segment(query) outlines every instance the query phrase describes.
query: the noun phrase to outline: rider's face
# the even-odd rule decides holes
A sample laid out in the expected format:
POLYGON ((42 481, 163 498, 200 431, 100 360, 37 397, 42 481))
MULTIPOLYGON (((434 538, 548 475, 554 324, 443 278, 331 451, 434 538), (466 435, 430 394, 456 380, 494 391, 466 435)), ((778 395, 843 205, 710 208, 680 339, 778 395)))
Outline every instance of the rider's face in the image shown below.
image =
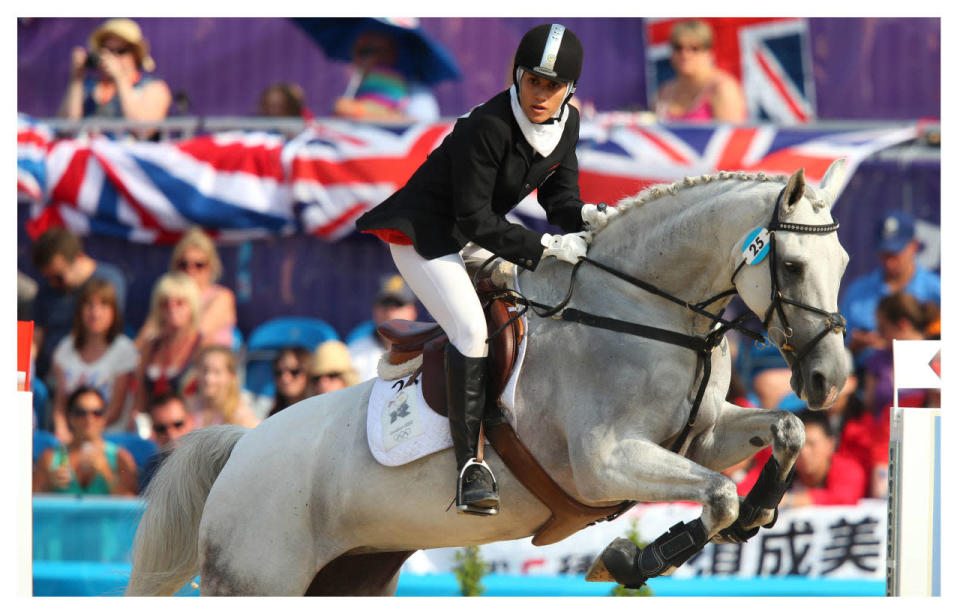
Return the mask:
POLYGON ((524 71, 520 79, 519 98, 520 105, 526 117, 533 123, 542 123, 553 117, 562 103, 566 92, 566 84, 550 80, 524 71))

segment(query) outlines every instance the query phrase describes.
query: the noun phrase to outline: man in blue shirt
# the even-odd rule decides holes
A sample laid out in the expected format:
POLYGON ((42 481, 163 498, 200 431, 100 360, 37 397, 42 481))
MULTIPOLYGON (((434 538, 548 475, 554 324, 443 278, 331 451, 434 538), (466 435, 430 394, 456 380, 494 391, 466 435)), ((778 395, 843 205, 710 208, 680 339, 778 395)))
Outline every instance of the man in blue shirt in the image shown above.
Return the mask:
POLYGON ((920 245, 915 236, 915 220, 910 214, 900 211, 890 211, 881 218, 878 235, 879 267, 867 274, 854 280, 845 291, 839 306, 848 323, 847 345, 856 357, 856 363, 859 368, 872 348, 883 348, 883 340, 876 329, 876 308, 881 298, 904 291, 922 302, 940 303, 940 277, 935 273, 927 270, 918 264, 916 258, 920 245))
POLYGON ((116 315, 121 318, 125 302, 126 282, 124 275, 117 267, 107 263, 98 262, 84 253, 81 242, 78 237, 65 228, 57 227, 48 230, 37 239, 32 249, 33 266, 42 278, 33 306, 35 324, 34 343, 36 350, 36 377, 45 378, 49 370, 53 351, 59 341, 72 330, 76 301, 80 290, 89 279, 96 277, 104 279, 114 285, 121 312, 116 315))

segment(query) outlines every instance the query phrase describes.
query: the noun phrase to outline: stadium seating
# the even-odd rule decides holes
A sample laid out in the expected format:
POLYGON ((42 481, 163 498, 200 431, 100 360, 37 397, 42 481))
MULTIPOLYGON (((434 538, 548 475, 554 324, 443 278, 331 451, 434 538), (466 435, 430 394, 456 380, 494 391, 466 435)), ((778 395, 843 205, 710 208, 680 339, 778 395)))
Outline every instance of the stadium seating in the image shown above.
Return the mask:
POLYGON ((349 345, 358 339, 372 335, 375 329, 375 322, 372 320, 367 320, 355 326, 347 335, 344 342, 345 344, 349 345))
POLYGON ((36 463, 45 450, 58 446, 59 442, 56 438, 53 433, 45 430, 35 429, 33 432, 33 448, 32 455, 33 463, 36 463))
POLYGON ((138 471, 142 472, 147 460, 157 451, 157 446, 155 442, 147 439, 143 439, 136 433, 104 433, 104 439, 128 450, 132 455, 137 467, 138 471))

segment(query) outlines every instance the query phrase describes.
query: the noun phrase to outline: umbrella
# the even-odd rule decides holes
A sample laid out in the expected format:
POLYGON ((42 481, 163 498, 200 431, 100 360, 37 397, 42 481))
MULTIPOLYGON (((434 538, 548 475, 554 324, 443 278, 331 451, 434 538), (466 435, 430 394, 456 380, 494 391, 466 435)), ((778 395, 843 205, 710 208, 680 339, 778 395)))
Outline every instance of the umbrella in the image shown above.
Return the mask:
POLYGON ((402 19, 365 17, 361 18, 294 18, 294 22, 307 32, 321 47, 329 58, 350 61, 354 42, 360 34, 369 31, 383 32, 392 36, 397 43, 397 61, 395 68, 410 80, 430 85, 446 80, 460 78, 461 72, 455 60, 446 49, 429 37, 419 26, 416 18, 402 19))

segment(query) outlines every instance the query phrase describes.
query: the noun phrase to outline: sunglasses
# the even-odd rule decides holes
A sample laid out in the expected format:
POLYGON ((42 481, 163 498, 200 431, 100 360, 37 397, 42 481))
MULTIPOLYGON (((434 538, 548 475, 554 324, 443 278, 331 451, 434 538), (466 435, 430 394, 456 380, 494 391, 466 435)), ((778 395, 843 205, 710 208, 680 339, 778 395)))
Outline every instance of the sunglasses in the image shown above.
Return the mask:
POLYGON ((679 52, 685 50, 695 53, 708 49, 706 46, 688 45, 672 44, 671 46, 674 52, 679 52))
POLYGON ((282 376, 285 372, 295 377, 299 376, 304 371, 300 368, 291 368, 281 367, 274 370, 274 376, 278 378, 282 376))
POLYGON ((187 271, 191 269, 195 270, 200 271, 204 269, 208 266, 208 262, 204 261, 196 261, 180 260, 177 264, 177 268, 182 271, 187 271))
POLYGON ((169 424, 153 424, 153 430, 156 434, 163 435, 167 433, 171 429, 181 429, 185 425, 185 421, 181 420, 180 421, 176 421, 169 424))
POLYGON ((316 381, 323 378, 331 379, 342 378, 344 374, 341 372, 335 372, 331 373, 327 373, 314 376, 314 380, 316 381))
POLYGON ((101 46, 100 49, 102 51, 106 51, 116 55, 124 55, 131 52, 131 47, 128 46, 118 47, 101 46))
POLYGON ((75 417, 79 417, 94 416, 101 419, 105 414, 105 409, 90 410, 81 408, 76 408, 71 411, 71 415, 75 417))

